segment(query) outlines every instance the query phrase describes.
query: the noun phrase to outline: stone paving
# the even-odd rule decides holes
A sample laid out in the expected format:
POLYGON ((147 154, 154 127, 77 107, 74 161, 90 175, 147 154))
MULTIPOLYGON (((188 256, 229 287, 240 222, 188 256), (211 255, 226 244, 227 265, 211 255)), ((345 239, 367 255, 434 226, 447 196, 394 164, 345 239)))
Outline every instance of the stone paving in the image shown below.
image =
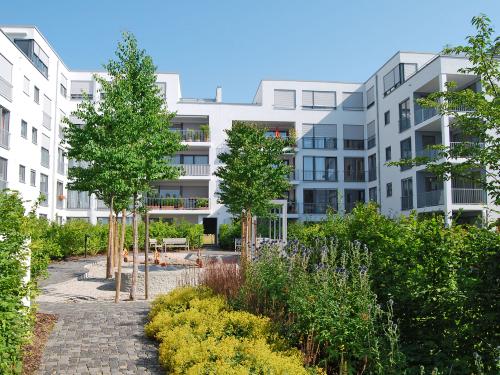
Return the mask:
POLYGON ((136 302, 122 302, 118 305, 111 302, 67 303, 43 303, 40 307, 40 311, 58 314, 58 321, 46 345, 39 374, 160 374, 164 373, 159 365, 157 350, 155 342, 147 338, 144 333, 144 326, 149 308, 149 303, 142 301, 136 302))

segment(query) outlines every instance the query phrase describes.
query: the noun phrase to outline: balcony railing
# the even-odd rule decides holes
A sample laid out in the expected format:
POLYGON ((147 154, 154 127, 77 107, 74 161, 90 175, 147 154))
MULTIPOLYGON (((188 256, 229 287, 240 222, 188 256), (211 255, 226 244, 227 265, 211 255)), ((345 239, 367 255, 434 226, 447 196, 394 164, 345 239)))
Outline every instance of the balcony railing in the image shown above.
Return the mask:
POLYGON ((209 140, 209 133, 204 131, 191 129, 173 129, 171 130, 181 135, 181 139, 184 141, 189 142, 208 142, 209 140))
POLYGON ((70 196, 68 196, 67 203, 67 209, 89 209, 90 207, 90 200, 89 198, 83 199, 73 198, 70 196))
POLYGON ((304 170, 303 173, 303 181, 327 181, 334 182, 338 181, 338 174, 336 170, 316 171, 304 170))
POLYGON ((454 106, 449 108, 450 111, 461 112, 465 113, 466 112, 472 112, 475 110, 471 108, 464 105, 460 105, 458 106, 454 106))
POLYGON ((0 146, 6 149, 10 149, 10 134, 7 130, 3 129, 0 129, 0 146))
POLYGON ((6 98, 7 100, 12 101, 12 88, 13 88, 12 84, 0 77, 0 95, 6 98))
POLYGON ((338 211, 338 203, 336 202, 322 202, 318 203, 304 203, 304 214, 326 214, 329 210, 338 211))
POLYGON ((486 203, 486 193, 483 189, 461 188, 452 188, 452 203, 455 204, 467 205, 484 204, 486 203))
POLYGON ((364 140, 354 139, 344 139, 344 150, 364 150, 365 148, 365 142, 364 140))
POLYGON ((187 176, 209 176, 210 174, 210 165, 206 164, 177 164, 173 166, 175 166, 181 169, 181 171, 182 175, 187 176))
POLYGON ((209 208, 209 198, 200 197, 194 198, 167 198, 145 197, 144 201, 147 206, 152 209, 169 210, 205 210, 209 208))
POLYGON ((344 181, 347 182, 365 182, 367 173, 365 171, 355 170, 346 170, 348 171, 344 171, 344 181))
POLYGON ((413 209, 413 196, 411 195, 409 196, 402 196, 401 199, 401 209, 404 210, 409 210, 413 209))
POLYGON ((433 107, 429 108, 421 107, 417 105, 415 105, 415 112, 414 117, 415 125, 423 122, 437 115, 437 109, 433 107))
POLYGON ((467 141, 469 142, 450 142, 450 149, 461 147, 480 148, 484 148, 485 146, 485 144, 481 142, 473 142, 467 141))
POLYGON ((337 148, 337 138, 329 137, 303 137, 302 140, 302 147, 305 149, 325 149, 336 150, 337 148))
POLYGON ((46 129, 50 130, 51 128, 51 116, 48 114, 44 112, 43 113, 43 120, 42 124, 46 129))
POLYGON ((417 149, 416 152, 416 156, 419 157, 425 157, 431 159, 437 159, 439 156, 440 151, 435 149, 417 149))
POLYGON ((417 207, 419 208, 436 206, 445 204, 444 203, 444 197, 443 190, 439 189, 441 190, 436 190, 425 192, 419 193, 417 197, 417 207))

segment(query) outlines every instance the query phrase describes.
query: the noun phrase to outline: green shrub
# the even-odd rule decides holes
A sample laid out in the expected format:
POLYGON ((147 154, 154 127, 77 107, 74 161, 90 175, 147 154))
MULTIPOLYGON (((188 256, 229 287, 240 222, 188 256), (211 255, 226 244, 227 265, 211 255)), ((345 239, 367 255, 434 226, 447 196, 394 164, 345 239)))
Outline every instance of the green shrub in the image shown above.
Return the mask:
POLYGON ((241 238, 241 226, 239 221, 229 224, 221 224, 219 227, 219 246, 224 249, 230 250, 234 250, 234 240, 237 238, 241 238))
POLYGON ((94 255, 106 251, 108 238, 107 235, 107 225, 97 224, 98 225, 93 225, 83 220, 71 220, 62 225, 60 225, 57 231, 57 240, 64 257, 75 255, 83 255, 85 251, 85 234, 89 235, 87 242, 87 253, 90 255, 94 255))
POLYGON ((154 301, 150 315, 151 321, 145 326, 146 333, 160 341, 159 356, 160 362, 171 374, 268 374, 306 374, 314 372, 303 367, 301 353, 293 349, 284 349, 282 340, 273 333, 269 320, 246 312, 231 311, 223 297, 217 296, 205 288, 181 288, 167 295, 159 297, 154 301))

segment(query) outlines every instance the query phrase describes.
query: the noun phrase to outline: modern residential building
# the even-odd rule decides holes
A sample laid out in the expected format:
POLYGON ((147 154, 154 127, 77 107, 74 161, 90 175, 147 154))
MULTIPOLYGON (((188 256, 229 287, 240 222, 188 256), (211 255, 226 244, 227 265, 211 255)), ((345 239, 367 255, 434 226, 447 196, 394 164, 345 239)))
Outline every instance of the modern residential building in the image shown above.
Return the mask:
MULTIPOLYGON (((329 208, 342 212, 350 212, 357 202, 376 201, 385 215, 407 214, 412 210, 422 213, 441 211, 450 217, 461 211, 461 220, 489 215, 492 203, 480 186, 461 179, 440 182, 422 166, 407 168, 386 166, 387 161, 433 153, 425 147, 434 144, 452 145, 462 142, 472 142, 453 130, 453 118, 438 115, 435 111, 419 107, 415 99, 444 88, 447 81, 456 81, 459 89, 469 88, 480 89, 477 77, 458 73, 459 69, 469 64, 466 59, 427 53, 398 52, 363 83, 262 80, 251 103, 229 103, 222 101, 222 89, 217 87, 214 99, 191 99, 182 96, 179 74, 158 72, 158 83, 169 110, 177 113, 172 130, 180 133, 187 148, 173 159, 183 169, 184 175, 175 181, 156 181, 153 186, 157 193, 145 199, 153 218, 182 219, 205 224, 206 233, 214 233, 220 224, 230 221, 230 216, 217 199, 218 180, 213 174, 219 163, 216 155, 225 148, 225 131, 237 120, 255 122, 265 127, 271 137, 297 136, 296 147, 287 151, 285 158, 295 169, 290 178, 292 186, 288 194, 288 219, 308 221, 322 219, 329 208)), ((92 222, 107 221, 108 212, 104 204, 85 192, 67 191, 67 171, 71 161, 66 160, 61 142, 64 117, 69 116, 82 99, 82 92, 89 94, 96 101, 100 100, 99 88, 92 76, 95 72, 74 71, 68 68, 36 27, 16 27, 0 27, 0 186, 20 191, 29 206, 43 193, 46 198, 38 209, 39 215, 62 222, 76 218, 86 219, 92 222)))

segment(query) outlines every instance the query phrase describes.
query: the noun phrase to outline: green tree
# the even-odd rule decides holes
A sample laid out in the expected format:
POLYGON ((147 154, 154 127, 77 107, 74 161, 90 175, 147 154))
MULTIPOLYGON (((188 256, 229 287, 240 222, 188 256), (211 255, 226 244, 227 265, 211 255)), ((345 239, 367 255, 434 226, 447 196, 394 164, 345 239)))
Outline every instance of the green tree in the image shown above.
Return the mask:
POLYGON ((455 177, 462 177, 478 183, 485 189, 498 205, 500 204, 500 139, 498 135, 500 131, 500 58, 500 37, 496 36, 490 20, 486 15, 480 15, 472 18, 471 24, 477 29, 476 35, 468 36, 466 45, 446 48, 442 51, 444 55, 466 56, 470 63, 467 67, 459 69, 459 73, 474 75, 479 79, 481 89, 476 92, 470 89, 457 90, 457 82, 447 82, 445 91, 433 93, 427 97, 417 100, 422 107, 435 108, 442 115, 446 115, 453 119, 453 128, 461 134, 464 142, 454 144, 453 147, 440 145, 430 147, 438 151, 438 158, 419 157, 409 160, 402 160, 391 165, 413 165, 426 164, 428 170, 445 180, 455 177), (483 171, 480 175, 472 171, 483 171))
POLYGON ((284 163, 283 156, 285 148, 290 146, 294 143, 294 139, 272 138, 266 137, 264 128, 260 126, 243 122, 235 122, 231 129, 226 130, 228 150, 220 154, 218 158, 224 165, 218 168, 215 175, 221 179, 219 190, 219 201, 226 206, 229 212, 241 219, 242 227, 242 258, 245 262, 248 257, 247 248, 250 238, 250 227, 253 216, 267 216, 272 206, 271 200, 281 198, 290 187, 287 178, 292 168, 284 163))

